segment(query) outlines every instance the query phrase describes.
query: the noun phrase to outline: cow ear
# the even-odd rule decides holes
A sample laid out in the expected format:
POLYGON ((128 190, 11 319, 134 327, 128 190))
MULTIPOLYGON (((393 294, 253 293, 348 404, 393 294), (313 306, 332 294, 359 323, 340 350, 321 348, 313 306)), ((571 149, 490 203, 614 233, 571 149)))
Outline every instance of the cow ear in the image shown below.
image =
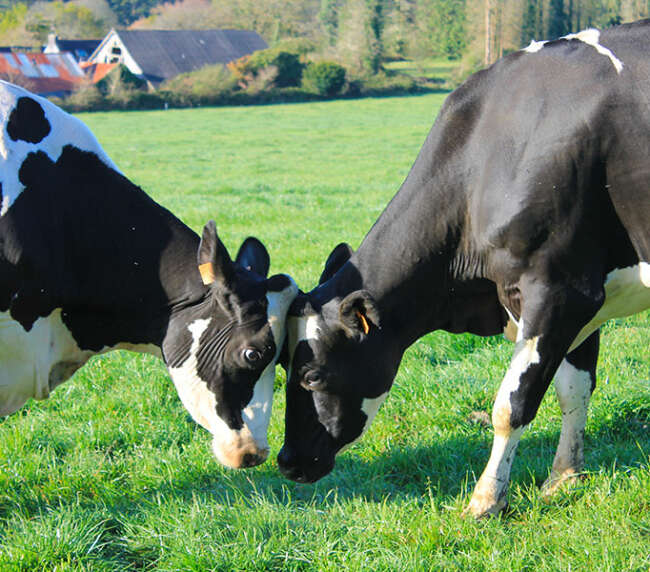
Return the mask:
POLYGON ((267 277, 270 264, 270 257, 263 243, 254 237, 248 237, 242 244, 239 250, 236 258, 236 262, 243 267, 256 273, 263 277, 267 277))
POLYGON ((346 243, 339 243, 330 254, 325 264, 325 266, 319 280, 319 284, 322 284, 334 276, 339 269, 347 262, 353 253, 353 249, 346 243))
POLYGON ((211 219, 204 227, 198 251, 197 260, 202 279, 205 285, 214 283, 219 286, 226 287, 232 282, 234 275, 234 269, 232 261, 226 248, 218 237, 215 222, 211 219))
POLYGON ((368 335, 372 329, 379 327, 379 314, 374 300, 369 292, 363 290, 359 290, 350 294, 343 299, 339 306, 339 317, 345 331, 351 336, 368 335))

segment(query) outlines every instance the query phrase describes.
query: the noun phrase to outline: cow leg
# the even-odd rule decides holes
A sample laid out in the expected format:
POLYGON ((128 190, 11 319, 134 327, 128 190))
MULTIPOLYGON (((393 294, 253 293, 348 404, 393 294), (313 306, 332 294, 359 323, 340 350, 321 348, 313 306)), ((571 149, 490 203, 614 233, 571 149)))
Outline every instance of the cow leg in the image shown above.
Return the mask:
POLYGON ((550 476, 546 480, 542 486, 542 493, 549 497, 562 487, 570 484, 577 479, 584 466, 584 432, 586 423, 588 404, 596 382, 596 366, 599 348, 599 334, 597 330, 562 361, 554 379, 555 388, 562 415, 562 429, 550 476))
POLYGON ((512 463, 517 446, 525 428, 534 417, 553 376, 570 346, 582 327, 593 317, 602 303, 602 296, 589 296, 569 288, 550 287, 543 284, 537 276, 528 278, 522 277, 520 283, 523 305, 518 338, 512 360, 497 394, 492 413, 492 421, 494 428, 494 439, 490 458, 477 484, 465 513, 478 517, 499 513, 507 504, 506 497, 512 463))

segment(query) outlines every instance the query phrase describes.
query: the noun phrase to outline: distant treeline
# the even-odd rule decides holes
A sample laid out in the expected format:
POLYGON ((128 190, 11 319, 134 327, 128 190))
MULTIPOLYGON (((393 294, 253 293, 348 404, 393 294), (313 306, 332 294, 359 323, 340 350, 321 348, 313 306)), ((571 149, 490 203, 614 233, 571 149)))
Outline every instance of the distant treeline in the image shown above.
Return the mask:
POLYGON ((158 0, 74 0, 68 1, 0 0, 0 45, 35 45, 43 42, 52 29, 63 38, 102 37, 113 26, 157 29, 242 28, 257 30, 271 45, 288 38, 307 38, 316 43, 329 58, 341 61, 349 67, 374 72, 383 58, 441 56, 460 58, 469 54, 492 61, 506 51, 516 49, 533 39, 552 38, 590 26, 602 27, 649 16, 650 0, 227 0, 183 0, 165 3, 158 0))

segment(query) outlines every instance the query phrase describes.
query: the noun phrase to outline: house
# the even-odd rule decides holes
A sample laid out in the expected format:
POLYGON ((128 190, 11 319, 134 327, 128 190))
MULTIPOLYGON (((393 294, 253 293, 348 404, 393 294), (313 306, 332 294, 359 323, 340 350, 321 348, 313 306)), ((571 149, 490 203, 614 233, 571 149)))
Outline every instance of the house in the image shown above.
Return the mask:
POLYGON ((85 80, 85 76, 74 57, 68 52, 56 54, 46 54, 38 52, 0 52, 0 78, 13 83, 20 85, 41 96, 65 96, 77 89, 85 80))
POLYGON ((58 54, 64 52, 68 52, 73 55, 77 62, 82 62, 88 60, 89 56, 94 52, 102 40, 100 39, 65 40, 57 38, 56 34, 49 34, 47 43, 43 48, 43 53, 48 54, 58 54))
POLYGON ((112 29, 89 58, 89 62, 99 64, 122 63, 135 75, 145 80, 152 90, 163 82, 180 74, 197 70, 207 65, 224 64, 259 50, 268 48, 267 44, 260 35, 253 31, 245 30, 118 30, 112 29))

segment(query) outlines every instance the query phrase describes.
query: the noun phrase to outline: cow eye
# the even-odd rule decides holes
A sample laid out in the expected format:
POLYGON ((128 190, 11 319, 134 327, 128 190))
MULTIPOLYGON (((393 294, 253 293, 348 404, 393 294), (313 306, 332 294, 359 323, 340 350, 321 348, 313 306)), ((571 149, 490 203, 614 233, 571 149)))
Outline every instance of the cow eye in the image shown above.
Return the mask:
POLYGON ((243 357, 249 364, 254 365, 258 364, 262 358, 262 354, 259 350, 252 348, 248 348, 243 351, 243 357))
POLYGON ((303 381, 306 385, 308 389, 313 389, 317 387, 321 384, 321 378, 319 372, 312 370, 307 372, 304 376, 303 381))

